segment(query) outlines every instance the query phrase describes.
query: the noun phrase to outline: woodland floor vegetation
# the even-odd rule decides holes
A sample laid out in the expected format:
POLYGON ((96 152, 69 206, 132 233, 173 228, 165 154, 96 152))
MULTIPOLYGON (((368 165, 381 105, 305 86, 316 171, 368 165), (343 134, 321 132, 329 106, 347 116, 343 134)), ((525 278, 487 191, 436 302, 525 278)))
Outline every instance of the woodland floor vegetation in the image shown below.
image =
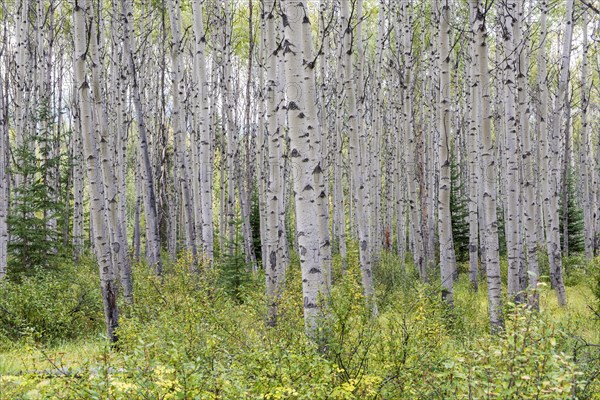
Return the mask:
MULTIPOLYGON (((303 329, 299 261, 293 258, 279 306, 275 328, 268 325, 263 275, 244 271, 244 264, 234 259, 198 275, 190 272, 190 258, 183 256, 173 265, 166 264, 163 281, 144 265, 134 267, 135 304, 122 304, 118 346, 111 348, 103 335, 103 318, 92 260, 29 276, 11 276, 0 287, 0 399, 66 398, 163 399, 205 398, 242 399, 369 399, 528 398, 561 399, 566 398, 597 399, 600 392, 600 350, 592 344, 600 342, 597 291, 600 258, 589 264, 576 255, 565 260, 567 292, 570 300, 568 308, 559 307, 553 291, 546 284, 540 287, 540 312, 509 303, 505 309, 505 330, 497 337, 490 335, 484 281, 476 293, 464 273, 456 283, 455 308, 450 310, 439 297, 438 283, 423 284, 411 264, 404 273, 396 256, 384 255, 375 271, 379 316, 372 319, 366 307, 360 284, 357 249, 352 249, 348 274, 342 275, 339 259, 334 260, 335 279, 328 303, 328 312, 317 342, 308 339, 303 329)), ((506 265, 503 261, 503 275, 506 280, 506 265)), ((541 271, 549 267, 542 260, 541 271)))

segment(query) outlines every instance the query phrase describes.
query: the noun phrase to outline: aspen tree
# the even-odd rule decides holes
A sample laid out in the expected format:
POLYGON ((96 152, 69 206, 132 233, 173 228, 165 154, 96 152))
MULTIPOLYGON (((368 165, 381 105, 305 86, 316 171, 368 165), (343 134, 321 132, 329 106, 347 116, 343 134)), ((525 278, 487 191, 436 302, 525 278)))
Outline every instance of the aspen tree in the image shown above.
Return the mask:
POLYGON ((321 308, 318 298, 325 288, 325 284, 320 246, 319 227, 315 217, 319 213, 317 203, 317 185, 315 179, 315 170, 320 167, 315 154, 314 142, 318 127, 309 125, 308 110, 308 103, 314 101, 311 97, 315 92, 315 88, 306 84, 303 68, 303 60, 311 60, 311 55, 302 53, 303 24, 310 25, 306 1, 282 0, 282 19, 285 31, 285 38, 282 45, 285 64, 287 95, 287 108, 289 125, 290 153, 297 175, 293 177, 294 194, 296 213, 296 228, 303 283, 303 305, 306 331, 311 336, 316 335, 317 319, 321 308))
MULTIPOLYGON (((0 280, 4 278, 7 272, 8 252, 8 228, 7 223, 9 200, 9 184, 8 165, 9 157, 8 112, 7 104, 5 106, 5 88, 7 85, 4 77, 0 72, 0 280)), ((5 49, 4 44, 0 50, 0 60, 2 59, 5 49)))
POLYGON ((200 148, 199 152, 200 160, 200 194, 202 229, 201 229, 203 249, 203 255, 209 263, 213 260, 214 237, 212 203, 213 175, 213 165, 211 157, 211 146, 212 140, 210 126, 208 91, 208 81, 206 69, 206 40, 203 20, 202 5, 200 0, 194 0, 192 3, 194 19, 195 47, 196 53, 194 61, 197 66, 197 78, 199 83, 201 108, 201 112, 199 121, 200 125, 200 148))
POLYGON ((582 47, 583 51, 581 69, 581 164, 581 179, 583 188, 582 197, 582 205, 584 216, 584 247, 586 259, 590 262, 593 257, 594 253, 593 243, 595 234, 593 212, 592 191, 590 187, 591 175, 590 171, 595 170, 592 156, 593 152, 591 144, 588 120, 588 109, 589 105, 588 92, 588 56, 589 52, 588 31, 588 11, 584 8, 582 18, 582 47))
MULTIPOLYGON (((342 269, 346 272, 347 264, 346 230, 344 188, 343 187, 343 146, 344 143, 342 134, 344 122, 344 92, 346 76, 344 49, 343 42, 339 42, 337 52, 335 95, 335 124, 331 150, 333 155, 332 170, 333 168, 333 222, 335 237, 342 263, 342 269)), ((339 26, 341 30, 345 29, 344 25, 344 21, 341 17, 339 20, 339 26)))
POLYGON ((132 49, 132 43, 133 39, 131 37, 134 33, 133 20, 133 10, 131 0, 120 0, 121 8, 121 17, 123 25, 123 42, 124 56, 126 60, 127 70, 130 76, 134 108, 135 108, 138 134, 138 149, 141 160, 141 182, 143 186, 143 190, 144 214, 147 231, 146 243, 147 249, 147 261, 150 267, 153 268, 158 275, 162 275, 162 267, 160 243, 157 208, 157 204, 154 186, 154 181, 151 161, 148 146, 148 137, 139 83, 139 79, 132 49))
POLYGON ((517 0, 517 18, 521 28, 517 30, 516 43, 518 44, 517 51, 519 57, 518 62, 517 88, 518 92, 518 110, 519 126, 522 149, 522 193, 525 240, 527 251, 526 257, 527 264, 528 286, 533 292, 528 301, 533 307, 537 307, 537 287, 539 276, 537 249, 538 235, 535 224, 537 211, 537 198, 536 193, 537 181, 534 168, 534 158, 529 121, 530 115, 528 100, 528 88, 529 66, 527 54, 527 38, 523 37, 523 27, 525 23, 525 1, 517 0))
POLYGON ((562 258, 560 242, 559 221, 559 200, 561 184, 560 160, 561 116, 565 113, 567 92, 573 28, 573 0, 567 0, 565 30, 562 49, 560 73, 557 92, 555 97, 552 122, 550 130, 549 147, 550 152, 548 165, 549 181, 547 187, 547 197, 549 233, 547 239, 547 248, 550 265, 550 276, 552 287, 556 290, 559 304, 565 306, 567 302, 562 273, 562 258))
MULTIPOLYGON (((354 218, 358 228, 359 258, 364 296, 371 303, 372 309, 376 313, 376 306, 372 298, 374 291, 371 260, 371 253, 369 235, 369 223, 367 215, 368 199, 367 193, 368 189, 364 180, 365 156, 361 149, 361 140, 364 140, 364 132, 359 132, 359 121, 360 115, 357 106, 357 91, 354 84, 352 63, 353 47, 352 39, 353 33, 353 24, 350 18, 349 2, 341 1, 341 18, 343 31, 344 63, 346 82, 345 88, 347 103, 349 131, 349 154, 351 161, 351 178, 355 208, 354 218)), ((358 32, 354 34, 358 37, 361 27, 359 23, 355 28, 358 32)), ((362 16, 356 9, 358 21, 362 16)), ((358 58, 363 57, 359 51, 358 58)))
POLYGON ((264 245, 266 257, 264 261, 266 276, 266 289, 269 300, 269 323, 274 324, 276 320, 277 301, 283 287, 287 264, 284 254, 284 243, 281 239, 285 233, 284 227, 280 223, 280 214, 286 211, 281 209, 284 185, 281 166, 283 155, 284 142, 281 133, 284 128, 278 125, 277 114, 279 105, 278 100, 278 88, 277 61, 280 56, 276 30, 277 13, 277 5, 275 1, 265 0, 262 5, 265 29, 266 51, 266 74, 267 78, 266 95, 266 136, 268 157, 267 162, 267 187, 266 214, 267 214, 264 245))
POLYGON ((500 26, 503 41, 504 59, 502 68, 503 72, 502 80, 504 107, 504 120, 506 148, 505 153, 506 160, 505 201, 506 207, 505 220, 508 266, 508 294, 513 299, 519 299, 519 293, 521 288, 519 280, 519 268, 521 257, 520 251, 519 223, 520 219, 519 210, 519 155, 517 131, 517 120, 515 100, 515 94, 517 90, 517 72, 518 64, 517 53, 515 44, 520 35, 516 30, 519 26, 516 20, 517 8, 516 0, 503 0, 499 5, 501 28, 500 26))
POLYGON ((497 332, 503 327, 502 306, 502 287, 500 273, 500 266, 498 236, 498 226, 496 206, 496 190, 497 168, 495 162, 495 146, 492 139, 492 113, 490 105, 490 75, 488 57, 487 30, 486 23, 487 12, 485 3, 478 0, 475 27, 477 50, 477 61, 479 69, 479 78, 478 85, 480 89, 481 112, 479 116, 481 125, 480 138, 481 142, 480 155, 483 167, 483 190, 482 197, 483 201, 485 233, 486 276, 488 295, 488 307, 492 332, 497 332))
MULTIPOLYGON (((471 45, 469 51, 469 55, 471 59, 469 66, 470 89, 468 107, 470 107, 469 114, 469 135, 467 139, 468 148, 469 196, 469 278, 474 289, 478 290, 479 254, 479 241, 478 190, 479 186, 478 159, 478 151, 479 145, 478 134, 481 128, 479 124, 479 104, 480 88, 478 84, 479 80, 475 35, 474 29, 471 33, 471 45)), ((469 2, 469 19, 471 23, 471 29, 475 28, 474 23, 477 17, 477 6, 475 2, 469 2)))
POLYGON ((450 0, 442 0, 439 24, 440 61, 440 104, 439 127, 440 139, 439 146, 440 156, 439 160, 440 174, 440 180, 438 206, 438 226, 440 245, 440 263, 441 281, 443 289, 442 296, 447 303, 453 304, 453 275, 456 268, 456 260, 454 252, 454 244, 452 236, 452 226, 450 204, 451 181, 450 160, 449 156, 451 127, 450 120, 450 50, 449 42, 450 30, 449 20, 450 14, 450 0))
POLYGON ((90 198, 90 207, 94 230, 94 247, 96 251, 100 273, 101 289, 108 339, 114 343, 117 339, 114 331, 118 325, 117 290, 115 283, 115 273, 111 264, 111 251, 107 230, 108 220, 105 208, 105 200, 97 140, 93 131, 93 110, 89 84, 86 76, 87 36, 86 21, 89 17, 90 9, 86 1, 73 0, 73 27, 75 54, 75 63, 74 68, 81 113, 81 131, 87 167, 87 173, 90 198))
POLYGON ((83 148, 81 132, 80 110, 77 89, 74 85, 73 89, 71 105, 72 119, 72 139, 73 143, 72 147, 73 179, 73 221, 72 230, 73 260, 78 262, 84 251, 84 167, 83 148))
POLYGON ((121 226, 126 222, 118 219, 117 181, 115 171, 113 140, 110 138, 107 108, 101 88, 101 82, 100 59, 98 53, 98 27, 94 19, 91 19, 92 23, 90 28, 91 32, 88 50, 91 61, 91 89, 94 113, 94 122, 95 134, 98 141, 101 170, 103 175, 105 200, 108 219, 107 233, 111 242, 111 254, 115 271, 119 274, 125 297, 128 302, 133 302, 131 266, 128 256, 128 250, 121 226))
POLYGON ((184 112, 185 108, 182 102, 185 91, 184 76, 184 67, 181 54, 182 50, 181 27, 181 13, 179 0, 169 0, 168 4, 171 27, 172 41, 171 56, 173 67, 171 74, 173 103, 173 116, 172 120, 175 140, 176 156, 178 166, 179 182, 182 194, 182 203, 184 219, 186 246, 195 258, 197 255, 197 250, 195 242, 193 200, 190 188, 190 180, 188 174, 188 162, 185 127, 186 128, 184 112))

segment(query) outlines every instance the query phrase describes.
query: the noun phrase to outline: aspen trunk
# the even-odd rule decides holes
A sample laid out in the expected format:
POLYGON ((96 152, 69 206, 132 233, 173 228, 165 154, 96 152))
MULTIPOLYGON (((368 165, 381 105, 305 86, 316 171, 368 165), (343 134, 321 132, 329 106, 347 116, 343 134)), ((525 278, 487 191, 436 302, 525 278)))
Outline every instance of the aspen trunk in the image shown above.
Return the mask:
POLYGON ((588 54, 589 50, 588 35, 588 12, 584 8, 582 25, 583 31, 582 47, 583 51, 581 69, 581 158, 581 179, 583 188, 582 199, 582 205, 584 216, 584 243, 586 259, 590 262, 594 255, 594 247, 593 243, 595 234, 595 230, 593 214, 593 205, 591 185, 591 171, 594 171, 594 164, 593 151, 591 143, 588 122, 588 107, 589 103, 588 94, 588 54))
POLYGON ((495 160, 495 148, 492 138, 492 114, 490 104, 490 76, 488 58, 488 47, 486 42, 487 30, 486 25, 485 4, 477 0, 477 17, 475 23, 477 50, 477 61, 479 65, 479 80, 478 84, 481 89, 481 110, 480 117, 481 129, 480 133, 481 147, 481 158, 484 170, 482 175, 483 181, 483 201, 485 233, 486 272, 488 290, 488 304, 491 328, 492 332, 497 332, 503 327, 502 306, 502 287, 501 282, 498 237, 498 226, 496 204, 496 190, 497 170, 495 160))
POLYGON ((172 38, 173 42, 171 52, 171 57, 173 66, 172 77, 173 115, 172 119, 175 142, 176 161, 178 165, 179 183, 182 193, 182 204, 184 215, 185 236, 187 248, 196 260, 197 250, 195 242, 193 200, 190 185, 186 138, 185 123, 185 108, 182 102, 186 90, 184 82, 184 66, 181 57, 182 46, 181 35, 181 16, 179 0, 169 0, 168 5, 170 18, 172 38))
POLYGON ((104 189, 100 174, 101 168, 97 141, 93 131, 93 111, 89 84, 86 77, 85 66, 87 51, 86 17, 90 11, 86 1, 81 2, 74 0, 73 5, 73 17, 75 52, 75 75, 80 102, 81 116, 81 129, 85 157, 87 161, 87 172, 90 197, 90 207, 94 230, 94 247, 96 251, 100 273, 101 288, 108 339, 114 343, 117 339, 114 330, 118 326, 117 289, 115 283, 115 273, 111 264, 111 252, 109 239, 107 233, 107 217, 105 207, 104 189))
POLYGON ((549 147, 550 151, 549 164, 549 181, 547 189, 549 234, 547 238, 547 248, 550 265, 550 275, 552 286, 556 290, 559 304, 565 306, 567 302, 562 273, 562 258, 560 242, 559 221, 559 199, 561 187, 560 155, 561 117, 565 112, 567 91, 573 27, 573 0, 567 0, 566 17, 566 27, 562 50, 561 64, 558 88, 555 99, 553 112, 552 125, 550 130, 549 147))
POLYGON ((450 50, 449 42, 450 30, 449 20, 450 14, 449 0, 443 0, 441 8, 439 35, 440 45, 440 114, 439 125, 440 141, 439 145, 440 157, 439 161, 440 173, 440 180, 438 206, 438 226, 440 245, 440 265, 441 281, 443 289, 442 294, 443 299, 452 306, 453 303, 453 277, 456 266, 456 262, 452 232, 452 225, 450 207, 451 179, 450 157, 449 153, 450 145, 449 137, 451 132, 450 119, 450 50))
POLYGON ((499 5, 504 52, 503 72, 504 128, 506 146, 505 155, 506 159, 505 202, 505 229, 508 264, 508 295, 514 300, 521 300, 520 289, 520 265, 521 261, 519 227, 520 219, 519 208, 519 151, 517 141, 517 119, 515 102, 517 67, 517 55, 515 49, 519 35, 517 31, 519 26, 514 14, 517 8, 516 0, 503 0, 499 5))
POLYGON ((162 267, 159 232, 157 208, 152 165, 148 148, 148 137, 142 102, 138 76, 132 49, 132 41, 131 36, 134 32, 133 27, 133 10, 130 0, 121 0, 121 16, 123 24, 123 41, 124 51, 127 62, 127 68, 130 75, 133 100, 136 115, 138 135, 138 148, 141 160, 141 182, 143 186, 144 215, 145 219, 147 236, 146 238, 147 254, 147 261, 150 267, 153 268, 158 275, 162 275, 162 267))
POLYGON ((284 23, 285 37, 283 44, 283 52, 286 68, 287 94, 288 98, 287 107, 289 122, 290 152, 291 160, 297 172, 293 179, 298 247, 302 272, 305 326, 308 334, 314 337, 317 332, 317 319, 321 309, 318 298, 325 288, 322 260, 320 249, 319 225, 315 218, 319 213, 317 202, 317 185, 314 173, 320 166, 310 142, 317 134, 317 127, 309 125, 307 114, 308 110, 308 103, 314 100, 307 95, 315 91, 314 87, 307 86, 303 69, 303 61, 312 59, 311 54, 304 54, 302 50, 303 24, 310 25, 306 1, 282 0, 282 18, 284 23))
MULTIPOLYGON (((9 146, 8 123, 8 109, 5 103, 5 96, 4 94, 6 85, 4 77, 0 72, 0 280, 4 278, 7 272, 8 253, 8 228, 7 223, 9 200, 9 177, 8 172, 9 162, 9 146)), ((4 47, 0 52, 0 57, 3 55, 4 47)))

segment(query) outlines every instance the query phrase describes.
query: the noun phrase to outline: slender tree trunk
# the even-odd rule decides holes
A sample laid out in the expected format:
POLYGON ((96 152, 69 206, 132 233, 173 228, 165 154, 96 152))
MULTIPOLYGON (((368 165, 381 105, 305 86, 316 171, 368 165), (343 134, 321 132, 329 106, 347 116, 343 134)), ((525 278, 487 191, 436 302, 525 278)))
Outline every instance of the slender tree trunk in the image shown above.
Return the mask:
POLYGON ((520 301, 522 296, 520 294, 520 265, 521 261, 519 227, 520 220, 519 193, 519 159, 518 136, 517 131, 518 127, 515 100, 515 95, 517 91, 517 54, 516 50, 517 40, 520 36, 519 25, 516 20, 517 4, 515 0, 503 0, 499 5, 502 38, 504 47, 503 78, 504 120, 506 148, 505 153, 506 161, 505 200, 506 206, 505 221, 505 231, 507 247, 508 269, 508 295, 514 300, 520 301))
MULTIPOLYGON (((364 132, 359 132, 359 111, 357 107, 356 89, 354 80, 352 56, 353 52, 353 23, 350 18, 349 2, 341 1, 341 11, 343 34, 343 43, 345 56, 343 60, 345 69, 346 87, 345 86, 348 111, 349 129, 349 154, 351 161, 351 179, 353 186, 353 193, 355 208, 355 220, 358 229, 359 257, 363 289, 365 297, 372 307, 373 312, 376 312, 376 306, 373 299, 374 289, 372 273, 371 254, 369 235, 369 223, 367 215, 368 195, 368 189, 363 175, 367 166, 361 148, 361 140, 364 141, 364 132)), ((358 32, 361 28, 361 24, 359 23, 354 34, 358 37, 358 32)), ((362 15, 357 14, 357 19, 359 22, 362 15)), ((362 57, 359 51, 358 58, 362 57)))
POLYGON ((188 249, 196 260, 197 250, 195 242, 194 217, 192 198, 192 194, 190 188, 190 180, 188 174, 187 146, 186 142, 185 121, 185 108, 182 101, 186 91, 184 80, 184 67, 181 55, 182 50, 181 27, 181 14, 179 0, 169 0, 168 4, 171 26, 172 40, 173 38, 171 53, 173 68, 172 75, 173 115, 172 119, 175 142, 176 161, 178 165, 179 183, 182 193, 182 203, 185 221, 186 245, 188 249))
POLYGON ((589 51, 588 34, 588 11, 584 8, 582 25, 583 31, 582 47, 583 51, 581 69, 581 158, 581 179, 583 188, 582 199, 582 205, 584 216, 584 246, 586 258, 590 262, 594 255, 594 243, 595 230, 593 214, 593 208, 592 191, 590 186, 591 178, 594 168, 593 148, 591 143, 588 122, 588 107, 589 103, 588 94, 588 55, 589 51))
POLYGON ((439 145, 440 153, 439 165, 440 171, 440 181, 438 207, 439 211, 438 220, 438 226, 440 245, 440 263, 441 281, 443 289, 442 294, 443 299, 449 304, 453 305, 453 275, 456 268, 456 260, 454 250, 450 204, 451 184, 450 151, 450 141, 449 137, 451 132, 450 117, 450 48, 449 44, 450 28, 449 22, 450 14, 450 5, 449 0, 443 0, 441 8, 439 36, 440 44, 440 116, 439 123, 440 141, 439 145))
MULTIPOLYGON (((537 287, 539 279, 539 270, 537 252, 538 234, 536 228, 536 216, 538 207, 536 194, 537 180, 534 169, 535 158, 533 152, 529 120, 530 116, 528 95, 529 69, 528 58, 526 52, 528 48, 528 39, 522 36, 523 28, 517 32, 516 43, 520 43, 517 48, 519 56, 518 64, 519 68, 517 79, 518 91, 519 127, 522 146, 522 191, 523 225, 525 232, 525 241, 527 252, 526 257, 528 286, 530 290, 529 303, 533 308, 538 308, 538 298, 537 287)), ((525 20, 525 1, 517 0, 519 24, 523 27, 525 20)))
MULTIPOLYGON (((5 103, 5 89, 6 85, 3 74, 0 71, 0 280, 4 278, 7 272, 8 254, 8 228, 7 223, 9 200, 9 173, 8 175, 9 159, 8 113, 5 103)), ((0 51, 0 60, 1 60, 6 47, 4 45, 0 51)))
POLYGON ((121 0, 121 16, 123 23, 123 43, 125 55, 127 62, 127 68, 130 75, 133 100, 136 115, 138 135, 138 147, 141 160, 141 174, 140 178, 143 186, 144 216, 147 229, 146 245, 148 258, 147 261, 150 267, 153 268, 158 275, 162 275, 162 267, 158 219, 157 208, 152 167, 148 146, 147 132, 137 72, 132 48, 133 22, 133 10, 130 0, 121 0))
POLYGON ((502 286, 501 282, 498 237, 498 226, 496 204, 496 190, 497 170, 495 160, 495 148, 492 138, 492 113, 490 105, 490 74, 488 62, 488 52, 485 3, 477 0, 477 17, 475 23, 477 50, 477 61, 479 65, 479 80, 478 85, 481 89, 481 111, 480 115, 481 129, 480 135, 481 141, 481 158, 484 170, 482 175, 483 181, 483 204, 485 220, 485 237, 486 271, 488 290, 488 304, 491 328, 492 332, 497 332, 503 327, 502 306, 502 286))
MULTIPOLYGON (((475 33, 473 30, 470 51, 471 62, 468 66, 469 70, 470 88, 468 107, 469 107, 469 135, 467 139, 468 154, 469 192, 469 278, 475 291, 478 290, 479 246, 479 227, 478 202, 479 198, 478 191, 480 185, 479 181, 478 166, 478 151, 479 145, 478 134, 481 128, 479 122, 480 102, 478 101, 480 97, 479 76, 479 72, 477 62, 477 51, 475 37, 475 33)), ((475 2, 470 2, 470 14, 471 29, 475 28, 474 22, 477 17, 477 10, 475 2)))
POLYGON ((101 168, 98 155, 99 151, 96 139, 94 135, 92 118, 93 111, 90 93, 90 87, 86 77, 85 65, 87 52, 87 43, 86 16, 90 11, 86 1, 73 0, 73 28, 75 47, 75 75, 80 102, 81 116, 81 127, 85 157, 87 161, 87 171, 90 196, 90 207, 94 229, 94 241, 100 273, 101 288, 108 339, 114 343, 117 339, 114 329, 118 326, 117 289, 115 283, 115 273, 111 264, 111 252, 109 239, 107 235, 107 217, 105 207, 104 187, 99 172, 101 168))
POLYGON ((567 302, 562 273, 562 258, 560 242, 559 221, 559 199, 561 186, 560 157, 561 115, 565 114, 565 109, 568 105, 565 100, 567 92, 573 25, 573 0, 567 0, 565 33, 562 50, 561 64, 558 88, 555 99, 552 122, 550 132, 549 145, 551 154, 549 158, 549 176, 550 180, 547 188, 549 236, 547 238, 547 247, 550 266, 550 275, 552 286, 556 290, 559 304, 565 306, 567 302))

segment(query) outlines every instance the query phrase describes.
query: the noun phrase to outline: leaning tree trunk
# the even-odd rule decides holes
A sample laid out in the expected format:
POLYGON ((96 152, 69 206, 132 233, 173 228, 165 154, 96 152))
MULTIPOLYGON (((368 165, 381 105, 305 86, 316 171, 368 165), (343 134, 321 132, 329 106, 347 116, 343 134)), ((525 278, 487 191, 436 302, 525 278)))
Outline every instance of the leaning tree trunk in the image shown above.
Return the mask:
POLYGON ((147 229, 146 246, 147 261, 150 267, 153 268, 158 275, 162 275, 162 266, 157 208, 152 167, 148 146, 147 130, 141 96, 141 92, 132 47, 132 40, 131 36, 134 32, 133 21, 133 10, 131 0, 121 0, 121 8, 123 23, 123 46, 131 81, 133 102, 136 114, 138 133, 138 150, 140 154, 141 161, 141 180, 143 187, 144 215, 147 229))
POLYGON ((101 288, 107 333, 109 340, 113 342, 117 340, 115 330, 118 325, 117 288, 115 284, 115 272, 112 268, 110 242, 107 236, 107 217, 105 207, 104 189, 102 179, 98 147, 93 128, 93 106, 91 101, 90 88, 86 75, 85 64, 86 64, 87 48, 86 14, 90 11, 87 1, 73 0, 73 25, 75 60, 74 67, 81 112, 81 131, 83 139, 84 154, 87 161, 87 173, 90 196, 90 208, 94 231, 94 243, 100 272, 101 288))
POLYGON ((114 147, 114 140, 109 131, 109 118, 106 103, 101 89, 100 62, 96 30, 98 26, 94 20, 90 28, 92 32, 88 48, 91 60, 91 69, 92 97, 94 104, 94 125, 99 147, 99 153, 101 164, 108 217, 108 233, 111 243, 111 251, 115 272, 119 274, 124 296, 127 302, 133 302, 133 293, 131 264, 129 258, 126 238, 124 238, 121 227, 127 221, 120 221, 118 213, 119 200, 124 202, 124 199, 118 199, 117 192, 117 180, 115 172, 114 147))

